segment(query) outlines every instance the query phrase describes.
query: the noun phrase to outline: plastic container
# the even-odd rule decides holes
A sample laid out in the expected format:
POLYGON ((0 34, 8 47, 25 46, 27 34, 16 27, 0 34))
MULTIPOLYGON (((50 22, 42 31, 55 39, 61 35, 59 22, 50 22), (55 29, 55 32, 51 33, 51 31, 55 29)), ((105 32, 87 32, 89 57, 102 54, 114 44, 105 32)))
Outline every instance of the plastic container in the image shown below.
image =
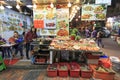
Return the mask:
POLYGON ((57 72, 58 68, 58 64, 51 64, 53 65, 48 65, 47 71, 47 75, 50 77, 57 77, 58 75, 58 70, 57 72))
POLYGON ((111 72, 104 72, 96 71, 96 69, 97 65, 90 65, 91 69, 92 67, 93 73, 93 77, 96 78, 104 80, 114 80, 115 73, 111 72))
POLYGON ((69 73, 68 75, 69 71, 69 67, 70 68, 68 63, 59 63, 58 68, 58 73, 60 77, 68 77, 69 73), (61 69, 62 68, 64 69, 61 69))
POLYGON ((40 59, 36 59, 36 62, 41 63, 45 63, 47 61, 43 58, 38 58, 40 59))
POLYGON ((112 64, 109 58, 100 58, 99 61, 99 65, 103 65, 104 67, 108 68, 112 67, 112 64))
MULTIPOLYGON (((91 78, 93 74, 93 71, 92 70, 88 65, 89 69, 90 70, 85 70, 87 71, 80 69, 81 71, 80 70, 81 74, 81 77, 84 78, 91 78)), ((80 68, 81 68, 81 67, 80 66, 80 68)))
POLYGON ((100 58, 108 58, 108 56, 104 55, 105 56, 100 56, 100 58))
POLYGON ((80 65, 76 63, 70 63, 70 77, 79 77, 80 75, 80 65))

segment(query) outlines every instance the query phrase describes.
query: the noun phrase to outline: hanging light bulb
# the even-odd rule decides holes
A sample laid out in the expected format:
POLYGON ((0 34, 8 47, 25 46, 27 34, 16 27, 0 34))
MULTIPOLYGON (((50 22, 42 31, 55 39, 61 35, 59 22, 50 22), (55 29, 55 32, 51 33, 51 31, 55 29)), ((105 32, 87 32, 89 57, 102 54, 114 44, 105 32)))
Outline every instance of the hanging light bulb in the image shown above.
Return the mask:
POLYGON ((78 21, 78 19, 74 19, 77 21, 78 21))
POLYGON ((4 6, 1 4, 0 9, 3 10, 4 10, 4 6))
POLYGON ((54 8, 54 6, 52 2, 50 5, 51 8, 54 8))
POLYGON ((33 7, 35 10, 37 7, 37 6, 34 2, 33 7))
POLYGON ((71 7, 71 3, 69 1, 68 6, 69 7, 71 7))
POLYGON ((20 9, 20 5, 18 3, 16 6, 17 9, 20 9))

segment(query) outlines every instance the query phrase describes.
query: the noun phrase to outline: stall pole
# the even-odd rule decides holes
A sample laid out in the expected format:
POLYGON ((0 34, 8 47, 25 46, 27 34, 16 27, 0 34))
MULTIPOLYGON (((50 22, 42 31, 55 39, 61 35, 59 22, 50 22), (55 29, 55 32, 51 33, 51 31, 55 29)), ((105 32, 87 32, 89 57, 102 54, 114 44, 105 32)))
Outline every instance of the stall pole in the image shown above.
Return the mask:
POLYGON ((53 62, 53 51, 50 51, 50 64, 54 63, 53 62))

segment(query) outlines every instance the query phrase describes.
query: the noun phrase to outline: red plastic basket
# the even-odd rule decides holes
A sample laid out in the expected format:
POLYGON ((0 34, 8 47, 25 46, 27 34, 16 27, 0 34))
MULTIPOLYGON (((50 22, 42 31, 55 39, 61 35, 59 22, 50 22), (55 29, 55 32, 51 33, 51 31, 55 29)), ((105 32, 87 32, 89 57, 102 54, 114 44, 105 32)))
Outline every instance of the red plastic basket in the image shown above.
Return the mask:
POLYGON ((50 77, 57 77, 58 75, 57 68, 58 70, 58 65, 56 64, 51 64, 53 65, 48 65, 47 71, 47 75, 50 77), (50 67, 52 66, 56 66, 56 69, 55 70, 51 70, 50 67))
POLYGON ((96 69, 97 65, 90 65, 90 66, 94 72, 93 75, 94 78, 96 78, 104 80, 114 80, 115 74, 115 73, 104 72, 96 71, 96 69))
POLYGON ((70 63, 70 76, 73 77, 79 77, 80 75, 80 65, 76 63, 70 63))
POLYGON ((93 72, 91 68, 89 66, 90 70, 86 71, 84 71, 81 69, 80 73, 81 71, 81 77, 84 78, 91 78, 93 74, 93 72))
POLYGON ((43 58, 39 58, 41 59, 36 59, 36 62, 43 63, 45 63, 46 60, 43 58))
POLYGON ((58 69, 58 73, 60 77, 68 77, 69 69, 69 64, 67 63, 59 63, 58 69), (61 70, 60 67, 62 66, 66 66, 68 68, 65 70, 61 70))

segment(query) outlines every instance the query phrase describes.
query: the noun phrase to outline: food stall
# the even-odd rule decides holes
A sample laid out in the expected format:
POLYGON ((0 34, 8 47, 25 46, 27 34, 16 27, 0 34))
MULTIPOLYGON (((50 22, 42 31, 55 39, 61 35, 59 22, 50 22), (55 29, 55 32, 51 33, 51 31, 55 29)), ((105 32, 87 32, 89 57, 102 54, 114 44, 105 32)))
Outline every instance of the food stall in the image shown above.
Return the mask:
MULTIPOLYGON (((31 43, 31 45, 33 45, 39 47, 38 53, 35 54, 36 58, 37 57, 36 59, 38 59, 37 54, 39 56, 47 56, 46 63, 51 64, 57 61, 52 59, 58 59, 59 61, 59 62, 61 61, 59 57, 59 60, 57 56, 59 55, 60 53, 60 55, 62 54, 66 54, 61 52, 64 51, 75 52, 73 53, 77 52, 77 53, 85 55, 85 53, 90 53, 99 54, 97 55, 102 54, 102 52, 93 39, 87 39, 83 38, 85 39, 81 38, 80 40, 72 40, 68 37, 57 37, 53 39, 51 38, 44 38, 44 39, 42 38, 36 42, 36 41, 31 43), (45 54, 48 53, 50 54, 45 54), (55 54, 57 55, 56 57, 55 54)), ((42 58, 44 57, 40 57, 42 58)))
MULTIPOLYGON (((50 42, 47 46, 46 44, 48 51, 51 53, 47 55, 51 56, 49 57, 50 58, 45 60, 47 61, 51 61, 48 63, 52 64, 53 62, 54 51, 61 51, 63 50, 76 52, 76 51, 84 53, 86 52, 84 51, 97 52, 99 53, 100 49, 92 39, 85 39, 80 36, 76 35, 76 38, 72 40, 68 37, 71 37, 70 33, 71 33, 69 29, 69 23, 75 15, 76 13, 74 12, 78 12, 80 10, 79 5, 78 3, 74 3, 76 4, 74 5, 70 8, 64 4, 57 4, 55 5, 53 4, 55 7, 45 4, 47 5, 37 5, 37 8, 35 9, 33 9, 34 15, 33 17, 34 27, 40 30, 40 36, 46 37, 53 36, 55 37, 53 39, 52 37, 51 44, 50 42)), ((83 4, 81 10, 81 21, 104 21, 106 18, 107 5, 103 4, 83 4)), ((41 46, 46 45, 44 44, 38 44, 41 46)), ((40 43, 39 39, 38 42, 39 43, 40 43)), ((76 31, 75 34, 77 33, 76 31)), ((43 39, 46 40, 48 39, 43 39)), ((72 32, 74 32, 73 30, 72 32)))
MULTIPOLYGON (((40 29, 40 34, 42 37, 37 39, 33 42, 30 44, 36 46, 36 50, 38 48, 37 52, 31 55, 35 56, 34 57, 34 64, 50 64, 47 69, 48 75, 49 76, 56 77, 58 72, 59 76, 64 77, 68 76, 68 71, 70 70, 69 63, 70 62, 82 63, 82 58, 84 64, 88 64, 82 67, 87 67, 85 68, 81 68, 83 71, 81 69, 82 77, 92 77, 92 70, 89 65, 90 64, 98 64, 99 57, 101 56, 103 52, 101 50, 97 45, 95 41, 91 38, 85 38, 81 37, 73 39, 71 39, 71 34, 70 36, 71 31, 69 29, 69 22, 73 19, 75 15, 80 9, 78 9, 79 5, 77 4, 76 6, 76 4, 70 8, 69 9, 66 5, 56 4, 55 7, 54 7, 50 5, 38 5, 36 9, 32 10, 34 11, 33 22, 34 20, 34 27, 38 29, 40 29), (74 60, 72 59, 70 60, 71 57, 68 55, 71 55, 72 53, 72 58, 76 59, 75 58, 79 61, 74 60), (91 74, 90 75, 90 76, 83 75, 87 73, 91 74), (64 57, 68 59, 64 60, 60 57, 64 57), (50 72, 56 74, 52 75, 51 76, 50 72), (54 36, 54 38, 50 38, 50 36, 54 36), (63 74, 61 73, 62 71, 63 73, 63 74), (44 43, 47 42, 49 43, 44 43), (60 63, 63 62, 65 63, 60 63), (67 65, 66 63, 67 61, 67 65), (55 62, 55 66, 54 64, 55 62), (85 72, 84 70, 85 69, 85 72), (64 74, 66 75, 63 75, 64 74)), ((81 21, 101 21, 105 21, 106 17, 107 5, 103 4, 84 4, 86 5, 82 5, 81 11, 81 21)), ((80 71, 78 71, 78 74, 79 74, 80 71)), ((77 33, 73 31, 75 34, 77 33)), ((78 77, 80 75, 76 76, 78 77)), ((77 31, 79 30, 74 30, 77 31)))

